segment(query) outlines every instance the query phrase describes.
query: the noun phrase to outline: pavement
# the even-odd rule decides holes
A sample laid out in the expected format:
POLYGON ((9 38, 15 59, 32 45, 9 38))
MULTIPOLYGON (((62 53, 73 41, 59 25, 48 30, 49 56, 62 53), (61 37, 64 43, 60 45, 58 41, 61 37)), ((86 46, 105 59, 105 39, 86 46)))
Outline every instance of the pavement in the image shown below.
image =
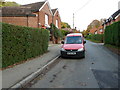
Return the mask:
POLYGON ((44 54, 39 57, 33 59, 22 64, 16 66, 12 68, 7 69, 2 71, 2 88, 9 88, 18 85, 18 88, 20 83, 18 83, 27 79, 25 78, 29 79, 26 77, 33 77, 33 76, 32 74, 36 75, 34 74, 38 72, 35 71, 41 70, 40 69, 50 62, 57 57, 59 57, 60 53, 60 46, 62 45, 58 44, 50 44, 48 48, 48 52, 44 54), (31 74, 32 76, 30 76, 31 74))

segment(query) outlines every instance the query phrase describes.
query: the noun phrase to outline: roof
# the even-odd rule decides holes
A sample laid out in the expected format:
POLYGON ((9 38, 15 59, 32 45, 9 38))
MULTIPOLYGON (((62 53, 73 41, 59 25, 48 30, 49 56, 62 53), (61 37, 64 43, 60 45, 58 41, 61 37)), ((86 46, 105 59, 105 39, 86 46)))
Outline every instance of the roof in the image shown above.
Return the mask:
POLYGON ((57 7, 56 9, 52 9, 52 12, 54 16, 55 14, 58 9, 57 7))
POLYGON ((71 34, 67 34, 67 36, 82 36, 82 33, 69 33, 71 34))
POLYGON ((111 15, 113 19, 120 14, 120 9, 118 10, 113 14, 111 15))
POLYGON ((115 20, 116 17, 120 15, 120 9, 118 10, 114 13, 107 19, 106 19, 102 25, 102 27, 105 23, 106 24, 112 20, 115 20))
POLYGON ((41 10, 44 6, 46 3, 47 3, 50 9, 51 15, 52 13, 52 12, 48 1, 44 1, 42 2, 38 2, 29 4, 23 5, 16 7, 2 7, 2 14, 3 18, 5 16, 28 16, 26 15, 31 16, 35 16, 37 15, 33 14, 33 12, 37 12, 41 10))
POLYGON ((2 7, 2 14, 3 18, 5 16, 37 16, 34 14, 32 14, 31 9, 30 7, 2 7))
POLYGON ((44 5, 45 1, 41 2, 39 2, 28 4, 24 5, 20 5, 23 7, 30 7, 32 12, 36 12, 39 11, 40 8, 44 5))

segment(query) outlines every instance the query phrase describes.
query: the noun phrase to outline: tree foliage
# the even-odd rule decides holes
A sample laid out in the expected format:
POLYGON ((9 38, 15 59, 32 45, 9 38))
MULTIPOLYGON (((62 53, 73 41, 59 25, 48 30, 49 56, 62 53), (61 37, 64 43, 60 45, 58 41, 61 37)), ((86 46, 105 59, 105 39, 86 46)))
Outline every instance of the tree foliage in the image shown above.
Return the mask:
POLYGON ((109 44, 114 45, 120 47, 120 38, 119 40, 120 34, 120 21, 116 22, 112 24, 111 25, 106 27, 105 32, 105 44, 109 44))
POLYGON ((44 29, 34 28, 28 27, 18 26, 2 23, 2 67, 6 67, 10 65, 12 65, 16 63, 18 63, 22 61, 24 61, 30 58, 33 58, 42 54, 46 52, 48 48, 49 35, 48 30, 44 29))
POLYGON ((65 22, 61 22, 61 28, 71 28, 69 24, 65 22))
POLYGON ((50 28, 52 31, 53 35, 55 38, 56 39, 57 39, 61 37, 61 33, 59 29, 53 24, 51 22, 50 27, 52 28, 50 28))
POLYGON ((2 0, 0 0, 0 7, 9 6, 19 6, 21 5, 15 2, 13 2, 2 0))
POLYGON ((97 27, 101 26, 101 22, 98 20, 94 20, 88 25, 87 30, 90 31, 90 29, 95 28, 93 27, 99 28, 97 27))

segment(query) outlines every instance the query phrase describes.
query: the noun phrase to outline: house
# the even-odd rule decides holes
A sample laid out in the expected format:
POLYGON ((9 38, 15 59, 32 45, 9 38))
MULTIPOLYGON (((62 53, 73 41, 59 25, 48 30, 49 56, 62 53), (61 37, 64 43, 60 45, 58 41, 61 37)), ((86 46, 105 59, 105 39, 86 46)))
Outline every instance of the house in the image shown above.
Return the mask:
POLYGON ((116 22, 120 21, 120 9, 119 9, 114 13, 107 19, 106 19, 102 25, 102 27, 103 25, 105 30, 106 26, 108 26, 115 22, 116 22))
POLYGON ((98 27, 97 30, 98 35, 99 34, 103 34, 104 33, 104 29, 102 25, 98 27))
POLYGON ((95 27, 91 29, 90 29, 89 33, 92 34, 97 34, 97 28, 95 27))
POLYGON ((108 26, 114 23, 115 22, 116 22, 120 21, 120 9, 119 9, 114 13, 113 13, 109 18, 104 21, 102 25, 97 28, 95 28, 95 27, 91 29, 89 33, 94 34, 103 34, 106 27, 107 26, 108 26))
POLYGON ((98 28, 94 27, 95 28, 90 29, 89 33, 92 34, 103 34, 104 32, 103 26, 99 26, 98 28))
POLYGON ((54 9, 52 9, 53 17, 53 23, 57 28, 61 29, 61 20, 58 8, 54 9))
MULTIPOLYGON (((50 28, 50 24, 52 23, 53 16, 53 13, 51 9, 48 1, 44 1, 42 2, 38 2, 25 5, 22 5, 18 7, 2 7, 2 22, 3 22, 16 25, 31 27, 38 28, 50 28)), ((61 22, 60 18, 57 18, 58 22, 59 29, 61 26, 59 25, 61 22)), ((57 13, 54 14, 55 15, 57 15, 57 13)))

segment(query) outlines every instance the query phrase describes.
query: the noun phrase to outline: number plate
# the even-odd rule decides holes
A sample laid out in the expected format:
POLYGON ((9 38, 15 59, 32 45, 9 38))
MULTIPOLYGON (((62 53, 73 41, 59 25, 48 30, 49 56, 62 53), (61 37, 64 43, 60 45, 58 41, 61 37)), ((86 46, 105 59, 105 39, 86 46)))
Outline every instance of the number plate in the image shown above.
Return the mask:
POLYGON ((68 52, 67 55, 76 55, 76 52, 68 52))

